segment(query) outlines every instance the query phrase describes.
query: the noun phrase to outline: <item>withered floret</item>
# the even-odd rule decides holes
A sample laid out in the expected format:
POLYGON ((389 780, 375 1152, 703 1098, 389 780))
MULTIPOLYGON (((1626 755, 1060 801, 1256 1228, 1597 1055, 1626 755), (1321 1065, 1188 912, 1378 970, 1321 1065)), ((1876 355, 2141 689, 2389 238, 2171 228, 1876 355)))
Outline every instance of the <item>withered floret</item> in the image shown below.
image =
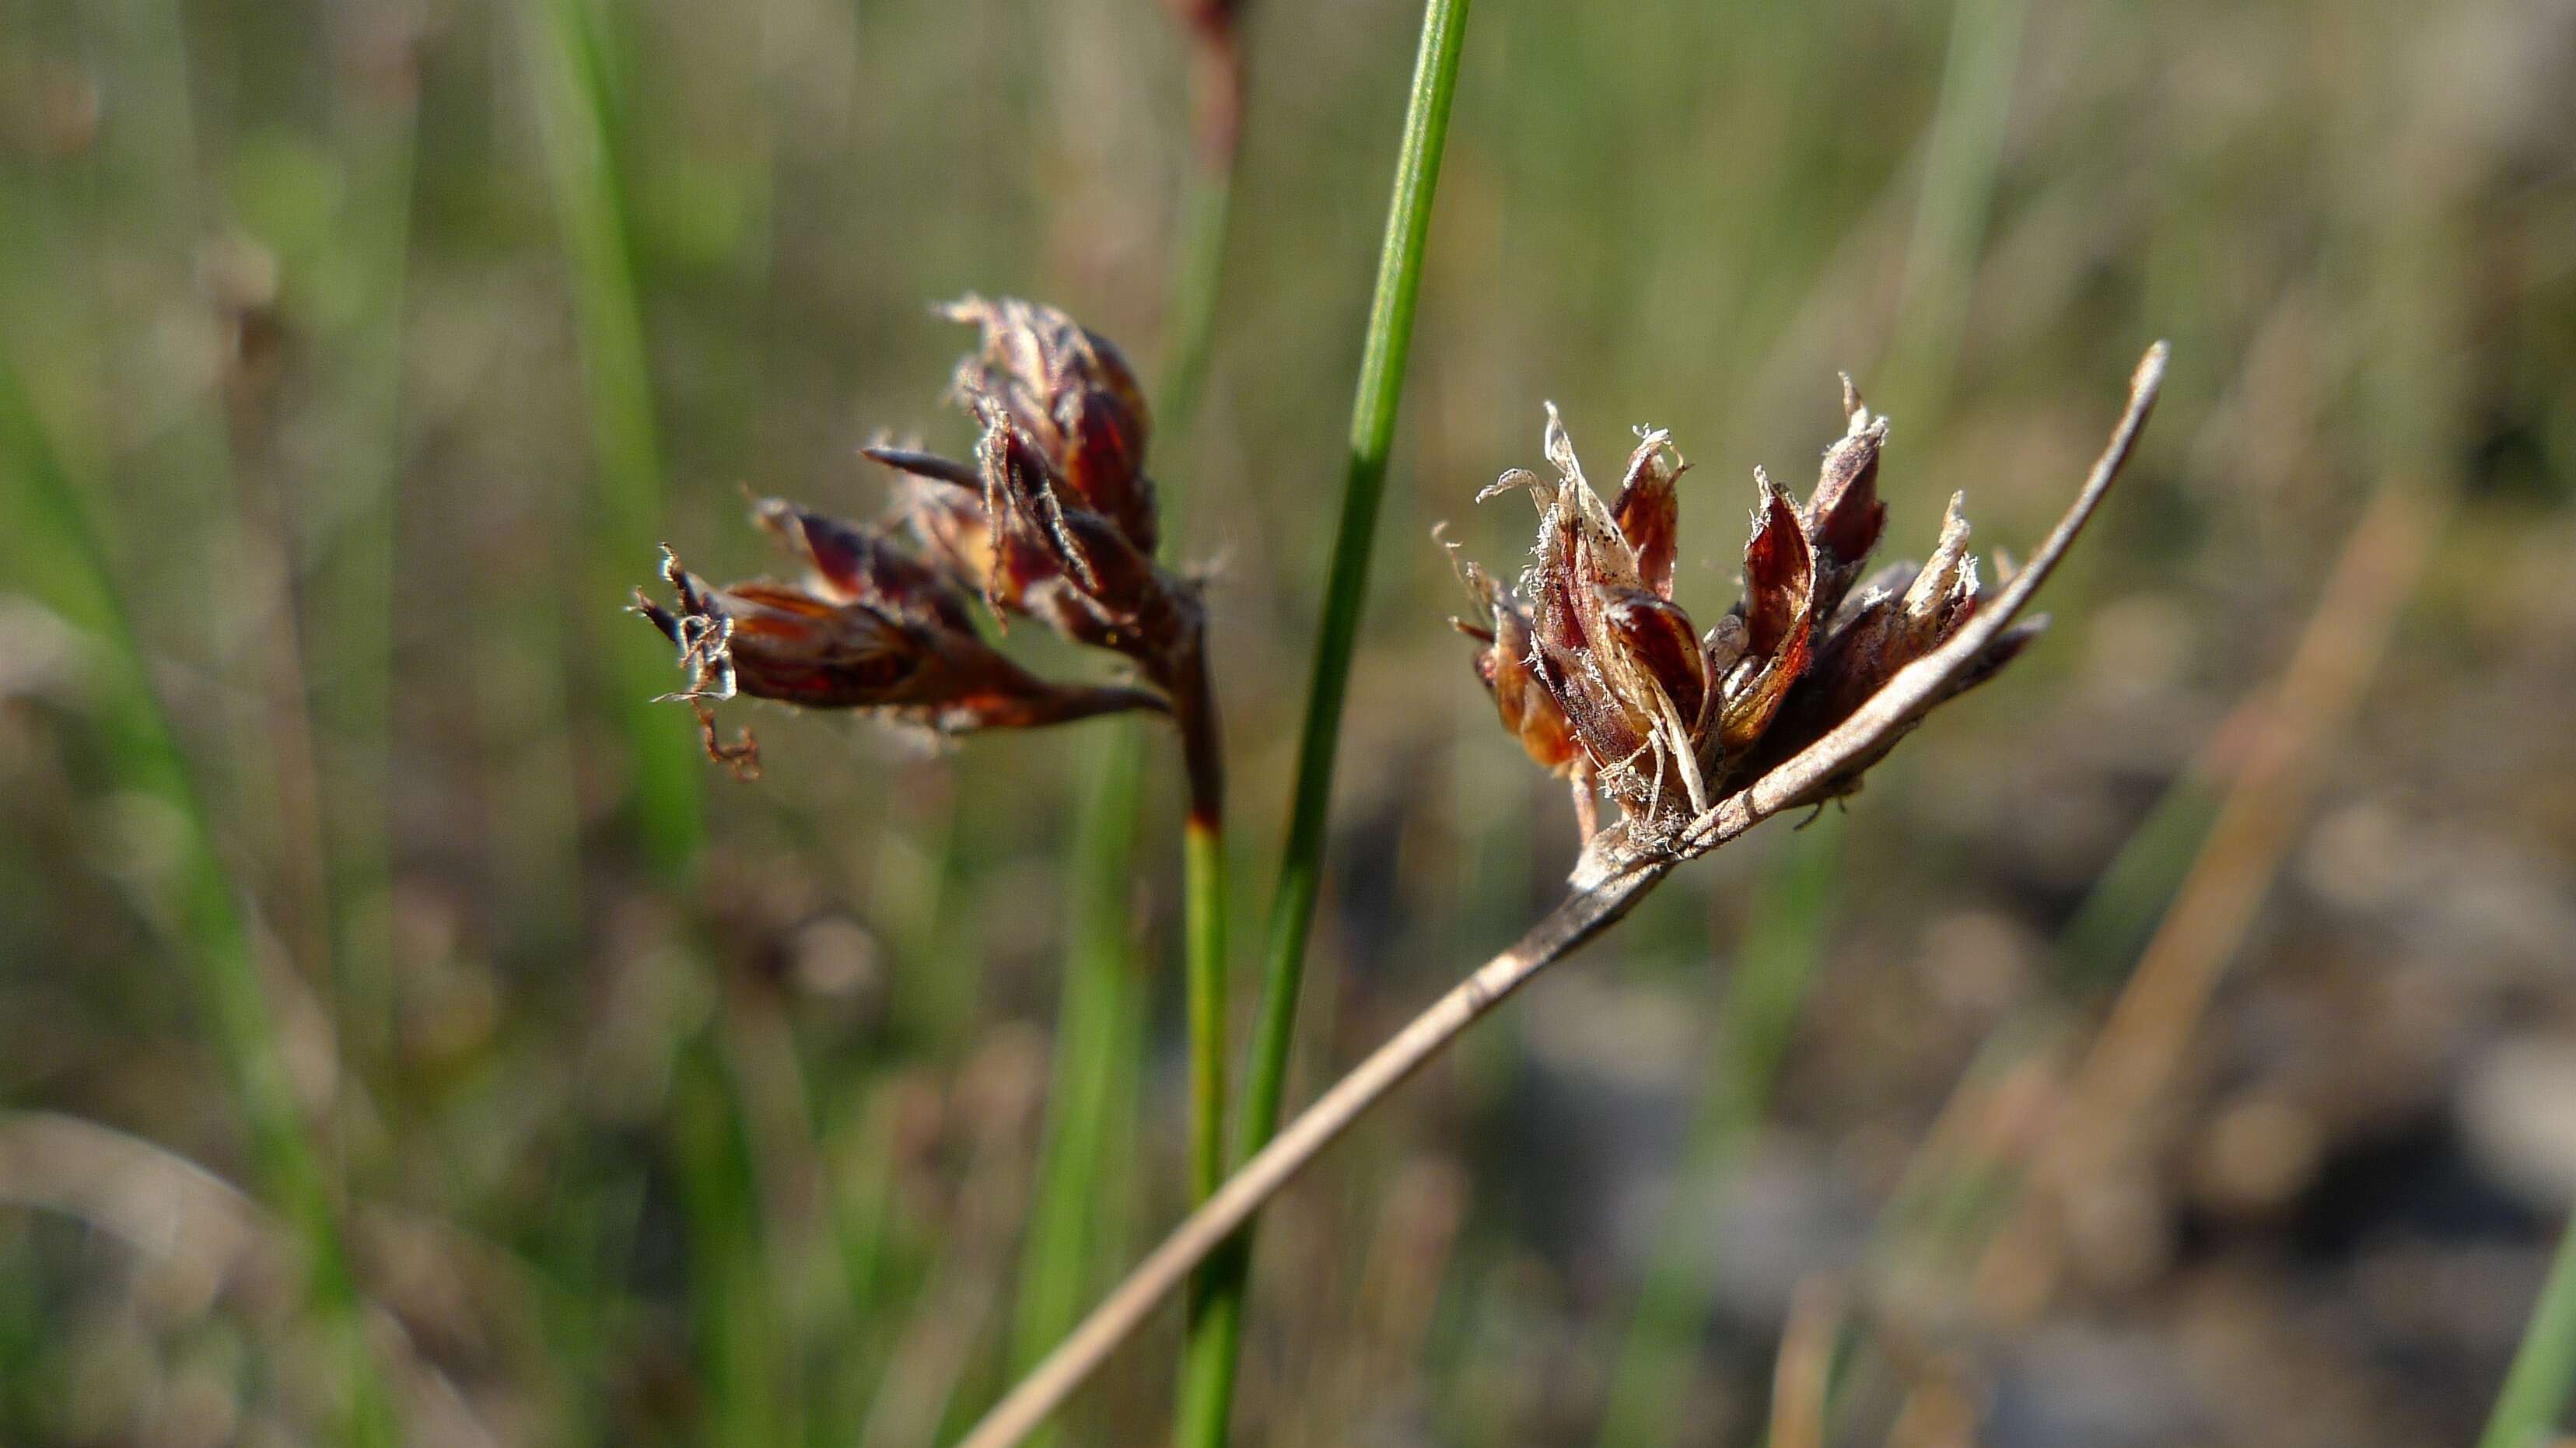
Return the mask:
MULTIPOLYGON (((1803 508, 1757 467, 1757 502, 1744 554, 1743 597, 1702 636, 1673 597, 1681 462, 1664 431, 1643 429, 1614 502, 1606 506, 1584 476, 1565 425, 1551 404, 1542 444, 1557 481, 1514 469, 1478 496, 1526 489, 1542 512, 1533 561, 1510 590, 1470 564, 1463 572, 1491 622, 1459 626, 1482 644, 1474 663, 1505 727, 1540 765, 1573 779, 1587 837, 1593 782, 1617 802, 1642 844, 1660 838, 1829 731, 1907 664, 1937 648, 1973 616, 1980 598, 1975 560, 1966 553, 1967 528, 1955 498, 1931 562, 1891 568, 1853 595, 1885 520, 1876 477, 1888 423, 1869 412, 1848 377, 1843 379, 1847 432, 1824 452, 1817 487, 1803 508)), ((1956 685, 1961 690, 1991 675, 2037 632, 2035 623, 2003 633, 1956 685)), ((1818 801, 1852 791, 1883 747, 1815 790, 1818 801)))
POLYGON ((906 475, 900 513, 929 555, 975 586, 999 617, 1030 616, 1076 642, 1114 650, 1136 661, 1158 685, 1173 689, 1190 666, 1204 618, 1198 588, 1154 563, 1158 526, 1155 490, 1143 467, 1151 420, 1131 369, 1113 346, 1053 309, 1024 302, 970 297, 945 309, 945 315, 980 327, 982 346, 959 366, 953 393, 981 429, 972 465, 911 449, 871 445, 866 454, 906 475))
MULTIPOLYGON (((688 686, 663 698, 696 703, 720 702, 739 694, 821 709, 871 709, 945 735, 999 727, 1035 727, 1131 709, 1163 707, 1158 697, 1136 689, 1055 684, 1037 677, 984 642, 963 619, 955 599, 910 593, 908 572, 920 565, 883 550, 883 539, 872 539, 880 554, 902 564, 846 585, 820 573, 801 584, 762 578, 716 587, 689 573, 667 549, 662 572, 678 603, 667 608, 639 591, 633 606, 678 646, 688 686)), ((775 501, 762 504, 763 513, 797 511, 775 501)))
POLYGON ((1165 572, 1152 560, 1159 527, 1153 486, 1143 470, 1151 418, 1132 370, 1113 346, 1051 307, 970 297, 941 310, 980 329, 979 348, 959 364, 952 393, 980 430, 973 464, 886 445, 864 449, 900 477, 895 523, 911 540, 776 500, 756 501, 753 519, 807 570, 801 582, 758 579, 714 588, 684 571, 666 551, 663 574, 677 601, 670 607, 638 594, 636 609, 677 645, 688 685, 671 696, 697 707, 712 756, 743 765, 752 745, 718 746, 707 704, 741 694, 816 708, 867 710, 942 733, 1060 723, 1116 710, 1204 707, 1199 644, 1204 615, 1196 586, 1165 572), (1152 689, 1050 683, 1007 658, 978 634, 972 604, 979 596, 997 616, 1033 616, 1077 642, 1115 650, 1139 665, 1152 689))

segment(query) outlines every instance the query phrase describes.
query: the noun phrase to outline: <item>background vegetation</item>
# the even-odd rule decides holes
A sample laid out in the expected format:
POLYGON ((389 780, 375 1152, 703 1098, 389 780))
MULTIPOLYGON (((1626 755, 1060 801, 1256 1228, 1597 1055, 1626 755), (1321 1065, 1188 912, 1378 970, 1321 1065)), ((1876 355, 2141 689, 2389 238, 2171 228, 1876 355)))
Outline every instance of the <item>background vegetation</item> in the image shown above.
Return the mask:
MULTIPOLYGON (((1596 455, 1652 422, 1686 453, 1684 599, 1728 597, 1755 461, 1794 481, 1839 425, 1837 367, 1889 414, 1892 546, 1921 548, 1961 487, 1987 547, 2027 545, 2068 495, 2145 340, 2171 336, 2177 364, 2141 459, 2047 600, 2060 625, 2017 669, 1916 736, 1844 811, 1700 864, 1377 1115, 1264 1219, 1235 1436, 1253 1443, 1745 1443, 1764 1429, 1776 1367, 1831 1360, 1839 1431, 1911 1443, 2407 1444, 2471 1439, 2494 1398, 2576 1187, 2576 10, 2555 0, 2382 3, 1480 3, 1470 27, 1342 766, 1291 1103, 1538 914, 1573 853, 1569 807, 1496 727, 1444 617, 1465 604, 1431 525, 1491 560, 1526 544, 1521 504, 1470 502, 1502 467, 1535 463, 1543 397, 1596 455)), ((937 394, 964 339, 923 305, 971 289, 1049 298, 1124 341, 1152 375, 1190 150, 1181 38, 1153 2, 6 0, 0 23, 0 1442, 918 1443, 960 1427, 1184 1202, 1174 783, 1152 740, 1127 985, 1063 1017, 1067 838, 1120 722, 934 751, 852 721, 759 714, 769 778, 746 787, 699 763, 658 643, 617 609, 667 537, 719 576, 760 566, 737 484, 867 515, 884 485, 853 449, 879 427, 963 446, 937 394), (1048 1097, 1074 1060, 1114 1103, 1078 1197, 1040 1195, 1075 1282, 1024 1260, 1048 1097)), ((1204 396, 1154 454, 1191 558, 1214 560, 1218 674, 1232 736, 1238 921, 1266 906, 1417 7, 1339 0, 1250 10, 1251 99, 1204 396)), ((1177 1317, 1076 1405, 1073 1441, 1154 1442, 1171 1406, 1177 1317)), ((1258 994, 1238 948, 1236 1041, 1258 994)))

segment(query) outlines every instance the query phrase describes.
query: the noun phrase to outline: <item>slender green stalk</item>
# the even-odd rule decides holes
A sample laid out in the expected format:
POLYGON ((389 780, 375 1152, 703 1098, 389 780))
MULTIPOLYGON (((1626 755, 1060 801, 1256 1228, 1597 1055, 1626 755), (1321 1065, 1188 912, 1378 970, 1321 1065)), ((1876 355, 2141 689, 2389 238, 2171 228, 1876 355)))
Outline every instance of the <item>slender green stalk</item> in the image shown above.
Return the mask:
POLYGON ((1221 820, 1192 813, 1184 828, 1184 876, 1186 931, 1187 1006, 1192 1106, 1190 1153, 1190 1190, 1193 1203, 1204 1201, 1223 1179, 1227 1165, 1224 1139, 1226 1023, 1226 919, 1227 872, 1221 820))
POLYGON ((1107 1143, 1141 1032, 1141 999, 1128 914, 1145 760, 1141 724, 1121 722, 1111 725, 1098 751, 1068 863, 1074 876, 1072 938, 1054 1045, 1053 1083, 1020 1276, 1010 1360, 1013 1374, 1027 1371, 1071 1326, 1086 1296, 1107 1143))
POLYGON ((1234 181, 1234 153, 1229 151, 1221 163, 1207 164, 1197 169, 1182 205, 1182 238, 1175 258, 1166 332, 1168 338, 1161 393, 1157 401, 1157 428, 1167 440, 1185 435, 1201 400, 1214 339, 1234 181))
MULTIPOLYGON (((591 596, 611 596, 650 559, 661 525, 662 465, 630 219, 619 166, 622 107, 607 28, 614 11, 585 0, 542 0, 527 12, 530 69, 582 352, 597 483, 596 545, 588 575, 591 596)), ((771 1251, 741 1138, 748 1112, 720 1031, 711 1025, 707 1038, 676 1043, 668 1139, 686 1216, 694 1345, 705 1388, 704 1437, 721 1444, 766 1444, 793 1437, 793 1412, 778 1370, 784 1312, 768 1262, 771 1251)), ((629 738, 632 818, 647 861, 667 885, 684 888, 703 852, 703 762, 683 715, 650 701, 670 687, 670 655, 647 631, 622 621, 601 643, 629 738)))
MULTIPOLYGON (((1225 1174, 1225 1068, 1228 985, 1228 872, 1224 832, 1221 742, 1202 631, 1175 694, 1190 793, 1183 845, 1187 1014, 1191 1070, 1190 1182, 1193 1204, 1204 1200, 1225 1174)), ((1242 75, 1237 37, 1212 33, 1197 36, 1195 88, 1201 120, 1200 144, 1186 195, 1169 299, 1161 426, 1170 439, 1183 437, 1197 414, 1214 337, 1239 139, 1242 75)), ((1165 534, 1172 537, 1179 509, 1166 510, 1165 534)))
MULTIPOLYGON (((1116 1113, 1132 1098, 1133 1058, 1142 1041, 1145 1006, 1128 914, 1144 793, 1145 733, 1133 723, 1111 726, 1091 762, 1091 785, 1067 860, 1074 922, 1056 1034, 1055 1076, 1019 1284, 1011 1359, 1014 1374, 1026 1372, 1072 1327, 1083 1301, 1111 1158, 1116 1113)), ((1221 818, 1202 830, 1194 817, 1184 836, 1186 987, 1192 1067, 1191 1172, 1194 1199, 1201 1197, 1223 1171, 1223 1068, 1228 890, 1221 818)), ((1173 268, 1156 426, 1167 446, 1186 437, 1202 394, 1215 324, 1236 151, 1229 146, 1203 153, 1191 176, 1173 268)), ((1165 535, 1175 536, 1184 496, 1176 490, 1164 502, 1165 535)))
POLYGON ((1227 1011, 1226 930, 1227 873, 1223 826, 1223 775, 1219 731, 1202 642, 1191 651, 1172 688, 1175 724, 1181 736, 1189 796, 1183 835, 1185 926, 1185 985, 1191 1104, 1189 1166, 1192 1204, 1203 1202, 1225 1176, 1225 1068, 1227 1011))
POLYGON ((2554 1439, 2576 1387, 2576 1222, 2563 1233, 2553 1262, 2478 1448, 2535 1448, 2554 1439))
MULTIPOLYGON (((1175 694, 1175 722, 1181 730, 1189 785, 1188 813, 1184 828, 1185 981, 1191 1078, 1190 1181, 1192 1204, 1204 1201, 1225 1175, 1225 1071, 1228 986, 1228 858, 1225 844, 1221 745, 1203 630, 1175 694)), ((1213 340, 1236 158, 1241 76, 1231 45, 1212 67, 1202 47, 1201 107, 1219 107, 1223 122, 1216 137, 1205 137, 1186 203, 1182 237, 1173 277, 1162 425, 1174 438, 1183 434, 1196 414, 1213 340)))
POLYGON ((366 1340, 363 1303, 350 1265, 329 1172, 303 1118, 286 1063, 283 1041, 261 977, 258 953, 221 855, 201 791, 165 710, 152 689, 143 654, 110 566, 73 485, 5 358, 0 358, 0 466, 15 476, 0 527, 8 573, 96 645, 89 658, 101 755, 124 791, 158 802, 179 828, 183 851, 166 893, 154 900, 184 954, 248 1129, 257 1179, 278 1213, 293 1226, 307 1256, 309 1304, 327 1329, 353 1391, 346 1429, 349 1441, 370 1446, 398 1443, 403 1435, 390 1390, 366 1340))
MULTIPOLYGON (((1238 1151, 1247 1157, 1267 1142, 1276 1127, 1320 875, 1336 748, 1366 590, 1374 533, 1402 390, 1438 171, 1455 89, 1469 0, 1427 0, 1354 403, 1344 499, 1326 590, 1297 768, 1290 826, 1268 932, 1262 999, 1236 1134, 1238 1151)), ((1210 1448, 1223 1442, 1230 1410, 1251 1248, 1248 1228, 1197 1277, 1178 1443, 1184 1448, 1210 1448)))
MULTIPOLYGON (((612 146, 615 101, 597 18, 586 0, 544 0, 531 8, 528 41, 548 168, 560 224, 582 348, 598 481, 600 520, 592 581, 604 592, 650 563, 660 524, 661 461, 630 234, 612 146)), ((682 715, 649 702, 671 686, 668 653, 643 629, 627 626, 608 636, 612 681, 621 694, 635 770, 632 794, 639 834, 650 861, 669 878, 688 870, 702 840, 701 762, 682 715)))
POLYGON ((1832 885, 1841 853, 1842 818, 1829 814, 1792 841, 1754 894, 1725 1014, 1725 1047, 1713 1061, 1676 1179, 1676 1200, 1651 1255, 1637 1305, 1616 1364, 1600 1442, 1613 1448, 1675 1441, 1691 1363, 1708 1309, 1696 1267, 1708 1247, 1704 1215, 1688 1210, 1688 1194, 1739 1163, 1761 1126, 1785 1053, 1822 954, 1824 929, 1832 914, 1832 885))

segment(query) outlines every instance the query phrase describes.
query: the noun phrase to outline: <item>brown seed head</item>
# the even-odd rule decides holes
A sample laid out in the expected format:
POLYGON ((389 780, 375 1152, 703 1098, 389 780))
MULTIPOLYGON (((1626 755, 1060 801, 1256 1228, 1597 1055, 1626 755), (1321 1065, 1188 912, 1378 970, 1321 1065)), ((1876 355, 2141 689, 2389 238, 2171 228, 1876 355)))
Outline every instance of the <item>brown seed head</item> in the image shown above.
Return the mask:
POLYGON ((1463 566, 1461 575, 1483 606, 1489 625, 1477 625, 1453 618, 1453 627, 1482 644, 1474 660, 1477 675, 1491 694, 1503 727, 1541 767, 1560 775, 1569 774, 1583 752, 1561 707, 1532 671, 1533 637, 1526 607, 1472 562, 1463 566))
POLYGON ((1153 486, 1142 472, 1149 416, 1132 372, 1113 346, 1052 308, 1010 299, 995 301, 969 296, 942 313, 981 328, 980 350, 960 362, 953 391, 981 430, 971 465, 908 449, 872 445, 866 454, 909 475, 902 515, 933 559, 978 589, 999 616, 1032 616, 1076 642, 1111 649, 1138 661, 1157 680, 1169 680, 1195 645, 1202 612, 1195 586, 1156 567, 1152 554, 1158 530, 1153 486))
MULTIPOLYGON (((1677 480, 1684 468, 1663 432, 1643 430, 1614 505, 1604 505, 1585 479, 1562 421, 1551 406, 1543 446, 1559 477, 1555 487, 1515 469, 1479 496, 1528 490, 1542 510, 1535 555, 1515 594, 1501 590, 1471 566, 1465 573, 1494 621, 1491 628, 1460 626, 1483 644, 1475 662, 1505 724, 1543 766, 1564 773, 1586 764, 1639 828, 1660 835, 1830 730, 1908 663, 1937 648, 1975 614, 1978 579, 1956 499, 1931 563, 1891 570, 1849 597, 1884 526, 1876 474, 1888 425, 1868 411, 1845 379, 1846 434, 1825 451, 1817 488, 1803 508, 1757 468, 1757 505, 1744 556, 1744 597, 1703 636, 1673 597, 1678 528, 1677 480)), ((1958 686, 1970 687, 2010 659, 2037 629, 2034 624, 2002 635, 1958 686)), ((1853 789, 1875 753, 1836 780, 1828 794, 1853 789)))
MULTIPOLYGON (((668 607, 638 590, 633 607, 677 646, 687 686, 665 698, 701 706, 743 695, 818 709, 859 709, 942 734, 1061 723, 1114 711, 1164 708, 1159 696, 1133 689, 1054 684, 1036 677, 983 642, 957 613, 955 600, 919 591, 927 571, 878 537, 850 530, 855 553, 875 552, 898 562, 837 581, 821 574, 803 584, 758 578, 715 588, 685 570, 666 547, 662 572, 676 602, 668 607)), ((810 540, 824 531, 798 518, 796 535, 810 540)), ((773 515, 764 506, 764 517, 797 518, 785 504, 773 515)))
POLYGON ((1155 489, 1143 470, 1151 430, 1149 409, 1131 368, 1114 346, 1053 308, 1009 298, 992 301, 971 295, 942 309, 943 316, 979 327, 982 346, 959 364, 955 390, 961 403, 990 430, 989 412, 998 409, 1045 459, 1075 505, 1111 520, 1139 553, 1151 556, 1159 542, 1155 489))
POLYGON ((695 704, 715 750, 706 704, 739 693, 817 708, 863 709, 943 733, 1054 723, 1127 708, 1169 710, 1183 693, 1203 712, 1202 610, 1195 587, 1164 572, 1151 559, 1157 528, 1153 488, 1143 471, 1150 416, 1132 371, 1114 347, 1051 307, 968 296, 943 312, 980 329, 979 349, 959 364, 955 392, 980 429, 972 463, 881 442, 863 450, 901 476, 895 518, 917 547, 909 549, 888 534, 776 500, 755 500, 754 518, 807 572, 799 583, 758 579, 713 589, 666 559, 664 574, 678 600, 668 607, 639 594, 636 608, 679 647, 688 686, 675 696, 695 704), (980 595, 997 617, 1033 616, 1077 642, 1115 650, 1138 662, 1158 691, 1050 684, 999 653, 977 633, 971 601, 980 595))

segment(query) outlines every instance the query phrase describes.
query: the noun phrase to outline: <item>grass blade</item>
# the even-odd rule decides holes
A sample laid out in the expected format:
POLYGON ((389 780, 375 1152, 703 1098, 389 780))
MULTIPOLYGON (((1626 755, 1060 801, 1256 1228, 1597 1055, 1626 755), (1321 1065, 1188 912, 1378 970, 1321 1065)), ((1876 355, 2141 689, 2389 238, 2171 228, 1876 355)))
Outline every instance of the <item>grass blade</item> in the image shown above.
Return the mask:
MULTIPOLYGON (((590 597, 616 597, 650 558, 662 528, 662 465, 630 208, 620 169, 622 107, 610 50, 615 12, 581 0, 544 0, 527 11, 526 46, 582 354, 597 485, 595 546, 585 584, 590 597)), ((719 1026, 674 1045, 674 1096, 665 1130, 687 1226, 690 1314, 706 1398, 701 1433, 712 1442, 749 1445, 782 1441, 797 1435, 778 1346, 786 1320, 773 1277, 760 1202, 743 1137, 749 1115, 719 1026)), ((703 852, 703 759, 682 714, 651 701, 670 687, 670 655, 650 633, 621 619, 600 644, 629 738, 632 824, 646 862, 667 886, 684 890, 703 852)))
POLYGON ((1074 872, 1072 939, 1055 1037, 1052 1087, 1017 1296, 1011 1362, 1015 1374, 1034 1364, 1072 1324, 1084 1301, 1101 1200, 1100 1184, 1114 1115, 1130 1096, 1131 1061, 1141 1039, 1142 1001, 1128 912, 1144 771, 1143 726, 1121 722, 1099 748, 1069 860, 1074 872))
MULTIPOLYGON (((581 341, 598 482, 599 527, 592 581, 605 596, 620 597, 619 581, 650 565, 661 524, 661 461, 629 226, 616 167, 612 126, 615 113, 598 22, 585 0, 546 0, 530 9, 528 49, 581 341)), ((606 642, 630 735, 634 774, 632 796, 638 833, 648 859, 669 878, 684 875, 702 842, 701 760, 681 714, 649 702, 671 686, 668 653, 645 629, 621 625, 606 642)))
MULTIPOLYGON (((1262 998, 1236 1135, 1238 1152, 1247 1157, 1267 1141, 1277 1125, 1308 939, 1319 887, 1336 750, 1408 355, 1435 189, 1456 82, 1469 0, 1427 0, 1353 408, 1349 462, 1300 743, 1289 832, 1268 931, 1262 998)), ((1209 1448, 1223 1442, 1231 1403, 1250 1254, 1248 1230, 1202 1271, 1194 1287, 1182 1414, 1175 1436, 1182 1448, 1209 1448)))
POLYGON ((2576 1227, 2563 1233, 2548 1279, 2544 1284, 2489 1421, 2479 1441, 2479 1448, 2534 1448, 2553 1439, 2576 1386, 2576 1227))
MULTIPOLYGON (((1055 1077, 1020 1281, 1011 1360, 1015 1375, 1034 1365, 1075 1322, 1084 1294, 1116 1112, 1131 1098, 1129 1063, 1143 1040, 1145 1003, 1127 917, 1143 802, 1144 735, 1132 725, 1112 728, 1091 762, 1091 784, 1068 862, 1074 923, 1056 1035, 1055 1077)), ((1228 888, 1222 818, 1194 811, 1184 835, 1185 967, 1192 1087, 1190 1136, 1192 1200, 1202 1200, 1224 1173, 1223 1053, 1225 1045, 1228 888)), ((1167 447, 1189 435, 1212 349, 1236 157, 1230 128, 1227 145, 1201 148, 1184 201, 1183 227, 1172 263, 1158 424, 1167 447)), ((1165 500, 1165 535, 1178 535, 1178 491, 1165 500)))

